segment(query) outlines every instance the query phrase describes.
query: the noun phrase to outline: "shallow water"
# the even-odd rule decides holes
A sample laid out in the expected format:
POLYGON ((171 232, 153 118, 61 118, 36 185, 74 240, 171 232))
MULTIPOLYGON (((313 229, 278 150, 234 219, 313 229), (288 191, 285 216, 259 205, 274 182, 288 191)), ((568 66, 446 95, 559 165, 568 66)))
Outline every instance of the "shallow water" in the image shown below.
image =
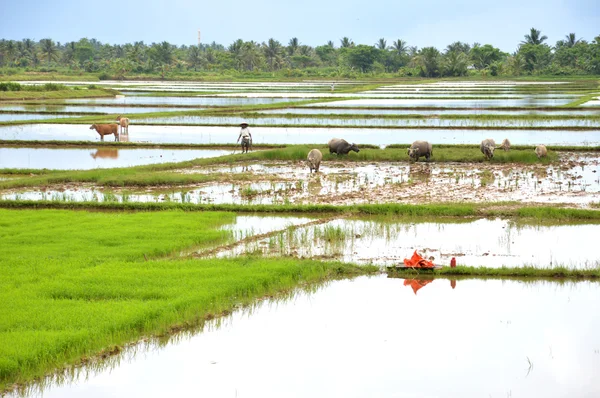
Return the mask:
POLYGON ((502 219, 488 219, 431 222, 398 220, 388 218, 370 219, 337 219, 323 224, 300 227, 275 234, 256 241, 244 242, 231 249, 226 249, 217 253, 217 257, 227 257, 258 253, 269 256, 291 256, 305 258, 323 258, 358 264, 372 264, 380 266, 391 266, 403 263, 403 258, 409 258, 415 249, 426 258, 432 258, 435 264, 448 266, 452 257, 456 257, 457 265, 483 266, 492 268, 530 266, 541 268, 560 266, 577 269, 596 268, 600 266, 600 258, 595 243, 596 237, 600 230, 600 224, 558 225, 525 225, 502 219))
POLYGON ((304 105, 308 107, 313 106, 325 107, 329 106, 374 107, 383 107, 387 106, 394 107, 408 107, 412 106, 417 107, 437 107, 441 108, 445 107, 470 108, 503 107, 529 107, 552 106, 563 105, 573 101, 572 99, 536 99, 532 98, 516 99, 491 99, 481 100, 440 99, 436 100, 420 99, 362 99, 338 101, 325 103, 320 103, 304 105))
POLYGON ((61 149, 39 148, 0 148, 0 168, 54 169, 67 170, 76 169, 83 170, 87 169, 104 168, 125 167, 159 163, 178 162, 200 158, 216 157, 230 154, 232 150, 218 150, 172 149, 168 148, 156 149, 146 149, 88 148, 84 149, 78 148, 61 149))
MULTIPOLYGON (((308 144, 327 143, 331 138, 342 137, 350 142, 365 143, 383 146, 420 140, 424 137, 433 144, 468 144, 479 143, 484 139, 497 134, 508 137, 513 145, 536 145, 543 142, 547 145, 592 146, 600 145, 600 134, 596 131, 524 130, 476 130, 454 129, 448 130, 424 129, 346 128, 254 127, 250 126, 254 144, 308 144)), ((188 143, 211 144, 234 143, 239 133, 239 127, 213 126, 170 126, 132 125, 129 129, 130 141, 135 142, 168 143, 188 143)), ((100 141, 96 132, 89 129, 89 125, 31 124, 32 125, 0 126, 0 139, 9 140, 53 140, 66 141, 79 140, 100 141)))
POLYGON ((209 322, 200 333, 180 336, 163 345, 152 343, 128 349, 102 371, 83 370, 77 379, 65 385, 50 382, 43 393, 44 397, 154 397, 177 396, 234 397, 303 397, 332 396, 355 397, 535 397, 595 397, 600 395, 600 315, 591 309, 600 306, 600 284, 590 282, 568 283, 503 281, 400 279, 377 276, 332 282, 311 292, 296 292, 286 298, 260 301, 250 309, 238 310, 226 318, 209 322))
MULTIPOLYGON (((7 111, 12 111, 45 112, 64 112, 113 114, 121 113, 125 115, 137 113, 160 112, 166 112, 189 111, 191 108, 161 107, 127 106, 106 106, 66 105, 45 104, 33 105, 16 105, 0 105, 0 110, 7 111)), ((193 110, 201 110, 204 108, 193 108, 193 110)))
POLYGON ((524 127, 538 128, 553 127, 565 127, 600 128, 600 120, 596 119, 535 120, 519 120, 515 119, 495 120, 443 119, 434 117, 413 119, 361 118, 348 119, 344 118, 311 118, 299 116, 295 117, 264 117, 258 118, 248 117, 182 116, 178 116, 154 118, 132 118, 132 123, 163 124, 171 124, 175 125, 188 124, 227 125, 237 125, 245 120, 253 126, 270 125, 312 125, 335 126, 364 127, 378 126, 385 127, 452 127, 456 128, 465 127, 513 128, 524 127))
POLYGON ((410 115, 414 114, 425 115, 483 115, 487 114, 500 115, 546 115, 550 116, 557 115, 600 115, 600 110, 582 110, 580 109, 572 111, 566 110, 548 111, 532 109, 530 110, 510 110, 488 109, 479 109, 481 108, 460 110, 454 109, 421 109, 417 108, 409 109, 369 109, 353 108, 349 109, 331 108, 318 108, 296 107, 294 108, 278 109, 259 111, 263 114, 296 114, 300 115, 309 114, 330 114, 383 115, 410 115))
POLYGON ((167 105, 235 105, 258 104, 264 104, 296 101, 296 98, 236 98, 214 97, 163 97, 141 96, 119 96, 115 98, 70 99, 65 101, 66 104, 81 103, 89 105, 100 104, 139 104, 158 105, 162 104, 167 105))
POLYGON ((481 202, 516 201, 532 203, 567 203, 580 206, 586 206, 593 202, 600 202, 600 165, 596 154, 561 155, 561 163, 556 165, 523 165, 501 164, 436 163, 380 162, 373 164, 362 162, 345 164, 335 161, 322 162, 320 173, 311 175, 304 162, 268 162, 194 168, 174 171, 180 173, 220 174, 226 176, 237 173, 249 173, 254 177, 250 181, 212 182, 193 186, 172 188, 168 190, 116 190, 107 191, 95 188, 67 185, 60 189, 20 190, 1 193, 0 199, 12 199, 75 201, 184 202, 188 203, 247 204, 319 203, 324 204, 400 203, 481 202))
POLYGON ((0 122, 12 121, 39 120, 43 120, 59 118, 69 118, 75 116, 69 115, 64 115, 42 114, 12 114, 0 113, 0 122))

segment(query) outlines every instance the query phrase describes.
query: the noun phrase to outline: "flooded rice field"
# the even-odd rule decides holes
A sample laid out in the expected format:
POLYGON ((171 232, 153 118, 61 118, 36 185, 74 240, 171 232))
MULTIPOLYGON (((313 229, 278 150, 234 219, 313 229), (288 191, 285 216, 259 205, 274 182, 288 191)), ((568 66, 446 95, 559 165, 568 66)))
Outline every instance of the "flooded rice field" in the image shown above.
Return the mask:
POLYGON ((295 117, 263 117, 257 118, 253 117, 217 116, 179 116, 152 118, 132 118, 132 123, 181 125, 190 124, 221 125, 236 125, 245 121, 255 126, 268 125, 312 125, 335 126, 366 127, 378 126, 385 127, 446 127, 459 128, 463 127, 516 128, 540 128, 554 127, 577 128, 600 128, 600 119, 565 119, 561 120, 551 119, 547 120, 493 119, 488 120, 450 119, 442 119, 434 117, 412 119, 370 118, 325 118, 303 117, 299 115, 295 117))
POLYGON ((446 107, 459 108, 477 108, 500 107, 539 107, 564 105, 573 101, 573 99, 543 99, 533 98, 511 99, 408 99, 362 99, 338 101, 326 103, 320 103, 305 105, 308 107, 312 106, 327 107, 326 105, 358 107, 431 107, 442 108, 446 107))
MULTIPOLYGON (((219 250, 210 250, 210 256, 233 257, 243 255, 279 256, 334 260, 363 265, 392 266, 400 264, 416 250, 423 256, 432 260, 435 264, 448 266, 454 256, 458 265, 493 268, 530 266, 538 268, 547 268, 562 266, 573 269, 599 268, 600 262, 595 244, 596 237, 600 230, 600 224, 543 225, 522 223, 504 219, 491 219, 430 221, 399 219, 389 216, 366 219, 340 219, 326 220, 322 223, 309 222, 291 227, 274 229, 273 233, 245 240, 235 245, 226 246, 219 250)), ((269 224, 270 220, 254 217, 257 224, 269 224)))
MULTIPOLYGON (((189 108, 141 106, 137 106, 103 105, 92 106, 82 105, 67 105, 49 104, 21 105, 17 104, 5 105, 0 105, 0 111, 10 111, 39 112, 74 113, 84 113, 115 114, 120 113, 125 114, 159 112, 171 112, 186 111, 190 110, 189 108)), ((193 110, 201 110, 205 108, 193 108, 193 110)))
POLYGON ((118 96, 113 98, 70 99, 63 101, 67 104, 77 104, 77 103, 89 105, 102 104, 129 104, 166 105, 196 105, 201 106, 205 105, 222 106, 265 104, 296 101, 296 98, 247 98, 241 97, 237 98, 215 97, 165 97, 159 96, 155 97, 151 96, 118 96))
POLYGON ((35 120, 43 120, 61 118, 69 118, 74 116, 68 115, 64 115, 42 114, 24 114, 20 113, 16 114, 4 113, 0 113, 0 122, 18 121, 35 120))
POLYGON ((227 317, 208 322, 200 332, 176 335, 167 341, 150 341, 133 346, 106 362, 74 372, 70 377, 47 380, 44 386, 31 388, 29 396, 59 397, 100 396, 123 397, 205 396, 216 397, 313 397, 320 396, 439 397, 595 397, 600 395, 600 315, 591 309, 600 306, 600 284, 592 282, 563 283, 498 280, 399 279, 376 276, 331 282, 316 288, 293 292, 285 297, 263 300, 248 308, 239 309, 227 317))
MULTIPOLYGON (((254 144, 326 144, 330 138, 341 137, 350 142, 383 146, 425 139, 434 144, 470 144, 479 143, 484 139, 491 137, 508 137, 513 145, 536 145, 542 142, 547 145, 570 146, 600 146, 600 135, 596 130, 580 131, 550 130, 508 130, 480 129, 476 130, 462 129, 400 129, 339 127, 331 128, 293 127, 251 127, 254 144)), ((157 126, 132 124, 129 129, 130 142, 212 144, 235 143, 239 133, 239 127, 229 126, 157 126)), ((47 124, 31 124, 29 125, 0 126, 0 140, 54 140, 63 141, 80 140, 99 141, 99 134, 89 129, 89 125, 47 124)))
POLYGON ((570 115, 587 116, 600 116, 600 109, 580 109, 572 110, 568 109, 560 110, 540 110, 536 109, 524 110, 480 109, 482 108, 468 109, 432 109, 408 108, 392 109, 336 108, 333 107, 323 108, 295 107, 293 108, 277 109, 260 111, 259 113, 266 114, 287 114, 310 115, 346 114, 351 115, 535 115, 558 116, 570 115))
POLYGON ((0 199, 11 200, 16 199, 72 201, 104 201, 157 202, 169 201, 191 203, 276 204, 294 203, 311 204, 407 203, 412 204, 454 202, 491 202, 514 201, 529 203, 565 203, 581 207, 600 201, 600 160, 597 154, 561 154, 561 163, 554 165, 524 165, 477 163, 414 163, 403 162, 387 163, 347 162, 335 161, 322 163, 320 173, 311 175, 305 162, 266 162, 227 166, 220 165, 179 170, 174 172, 181 173, 196 173, 220 175, 220 182, 212 182, 191 186, 175 187, 168 190, 149 188, 142 191, 126 190, 105 190, 97 187, 72 184, 35 190, 30 189, 0 192, 0 199), (227 181, 228 175, 245 172, 248 176, 247 182, 242 182, 238 179, 227 181))
POLYGON ((216 157, 230 154, 232 150, 162 149, 128 149, 106 148, 70 148, 66 149, 60 148, 0 148, 0 168, 49 169, 72 170, 80 170, 100 168, 126 167, 150 164, 187 161, 197 158, 203 158, 216 157))

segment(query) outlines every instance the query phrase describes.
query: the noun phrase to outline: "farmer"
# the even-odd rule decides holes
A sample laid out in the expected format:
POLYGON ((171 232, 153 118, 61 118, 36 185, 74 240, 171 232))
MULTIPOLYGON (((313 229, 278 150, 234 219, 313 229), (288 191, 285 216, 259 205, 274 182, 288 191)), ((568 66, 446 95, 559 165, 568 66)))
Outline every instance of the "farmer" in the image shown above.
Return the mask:
POLYGON ((241 137, 241 139, 242 153, 246 152, 247 153, 249 149, 249 148, 252 144, 252 137, 248 128, 248 123, 244 122, 240 124, 241 129, 240 133, 236 142, 239 142, 241 137))

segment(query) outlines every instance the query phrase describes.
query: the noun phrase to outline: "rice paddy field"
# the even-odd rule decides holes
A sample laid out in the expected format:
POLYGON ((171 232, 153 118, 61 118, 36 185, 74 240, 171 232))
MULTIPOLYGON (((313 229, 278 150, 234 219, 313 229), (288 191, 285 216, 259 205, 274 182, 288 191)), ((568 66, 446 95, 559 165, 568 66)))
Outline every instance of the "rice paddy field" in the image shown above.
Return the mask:
MULTIPOLYGON (((600 256, 596 244, 600 229, 600 90, 597 80, 539 81, 306 81, 290 82, 211 82, 101 81, 102 98, 4 98, 0 102, 0 296, 0 397, 26 397, 199 395, 221 397, 280 396, 395 396, 401 386, 404 396, 576 396, 600 396, 600 314, 600 256), (128 132, 101 138, 90 125, 116 123, 118 115, 129 118, 128 132), (427 140, 433 147, 430 159, 411 160, 407 150, 415 140, 427 140), (402 267, 415 251, 441 268, 434 271, 402 267), (341 137, 360 148, 345 155, 330 154, 328 140, 341 137), (242 153, 238 140, 241 122, 248 123, 253 142, 249 153, 242 153), (309 171, 306 156, 314 148, 323 154, 318 173, 309 171), (487 160, 479 147, 482 139, 495 139, 494 157, 487 160), (535 148, 545 144, 547 155, 538 158, 535 148), (509 151, 499 147, 504 139, 511 141, 509 151)), ((90 83, 58 82, 72 88, 90 83)))

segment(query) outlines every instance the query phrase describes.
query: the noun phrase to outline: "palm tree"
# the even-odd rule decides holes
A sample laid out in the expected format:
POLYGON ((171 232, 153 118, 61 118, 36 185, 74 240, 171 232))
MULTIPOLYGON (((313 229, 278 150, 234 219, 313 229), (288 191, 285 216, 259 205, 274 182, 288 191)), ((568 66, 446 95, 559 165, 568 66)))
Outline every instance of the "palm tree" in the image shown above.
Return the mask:
POLYGON ((421 49, 415 59, 416 64, 420 67, 422 75, 426 77, 434 77, 439 75, 439 68, 440 54, 438 50, 434 47, 427 47, 422 49, 421 49))
POLYGON ((340 40, 341 42, 341 48, 349 48, 354 46, 354 42, 350 39, 348 37, 344 37, 340 40))
POLYGON ((291 39, 290 40, 288 44, 288 51, 289 55, 293 55, 296 51, 300 45, 300 44, 299 40, 295 37, 291 39))
POLYGON ((463 52, 455 50, 448 52, 444 58, 444 75, 455 76, 463 76, 467 74, 467 70, 468 64, 469 59, 467 55, 463 52))
POLYGON ((576 39, 576 34, 574 33, 570 33, 564 37, 566 37, 566 39, 564 42, 565 45, 570 48, 574 46, 582 41, 581 39, 576 39))
POLYGON ((197 70, 196 68, 203 63, 204 59, 202 52, 198 46, 190 46, 190 47, 188 51, 188 58, 189 64, 193 66, 195 71, 197 70))
POLYGON ((469 44, 467 43, 463 43, 459 41, 457 41, 447 46, 446 51, 446 53, 457 52, 468 54, 471 48, 469 44))
POLYGON ((397 54, 401 56, 406 54, 408 50, 407 42, 403 40, 399 39, 392 44, 393 48, 397 54))
POLYGON ((270 69, 273 70, 281 63, 282 46, 280 42, 271 38, 267 41, 267 44, 263 44, 263 51, 267 60, 270 69))
POLYGON ((330 40, 330 41, 327 42, 327 46, 332 47, 330 48, 335 48, 334 42, 330 40))
POLYGON ((259 64, 261 59, 257 43, 253 42, 254 41, 250 41, 244 43, 242 50, 240 54, 240 60, 242 65, 248 70, 252 70, 259 64))
POLYGON ((33 54, 35 50, 35 43, 33 40, 29 39, 23 39, 23 45, 24 49, 28 54, 33 55, 33 54))
POLYGON ((385 39, 384 38, 380 38, 375 45, 376 45, 377 48, 381 50, 386 50, 387 48, 387 43, 385 39))
POLYGON ((15 57, 17 53, 17 48, 15 42, 11 40, 5 43, 5 49, 4 51, 8 62, 14 62, 15 57))
POLYGON ((527 44, 538 45, 543 43, 547 38, 547 36, 543 35, 542 37, 541 32, 541 31, 534 28, 530 28, 530 34, 528 34, 524 36, 525 40, 520 43, 523 44, 527 44))
POLYGON ((245 42, 241 39, 237 39, 236 41, 231 44, 228 48, 228 51, 237 56, 238 55, 239 55, 243 47, 244 43, 245 42))
POLYGON ((57 55, 57 49, 55 44, 53 40, 46 38, 48 39, 44 39, 40 40, 41 50, 42 55, 44 55, 47 59, 47 63, 49 63, 54 59, 56 59, 57 55))

